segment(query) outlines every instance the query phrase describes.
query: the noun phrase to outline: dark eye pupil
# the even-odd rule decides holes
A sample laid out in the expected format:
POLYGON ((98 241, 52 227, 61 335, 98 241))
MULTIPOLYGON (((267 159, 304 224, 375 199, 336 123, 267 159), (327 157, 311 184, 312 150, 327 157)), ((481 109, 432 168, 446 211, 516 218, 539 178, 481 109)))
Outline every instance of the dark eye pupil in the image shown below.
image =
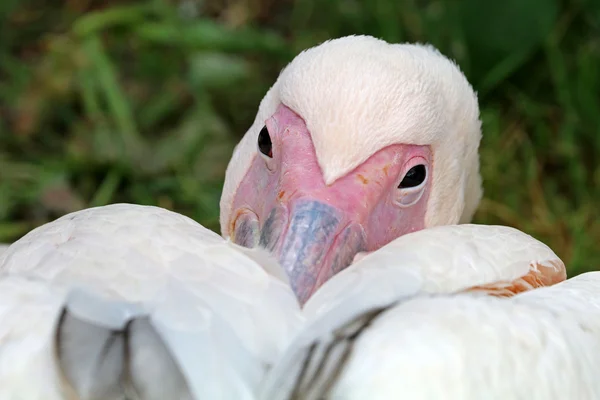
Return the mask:
POLYGON ((271 158, 273 157, 272 148, 272 144, 270 136, 268 130, 266 126, 264 126, 260 132, 258 138, 258 146, 261 153, 271 158))
POLYGON ((418 186, 425 180, 426 174, 426 169, 424 165, 420 164, 413 167, 407 172, 400 184, 398 188, 409 188, 418 186))

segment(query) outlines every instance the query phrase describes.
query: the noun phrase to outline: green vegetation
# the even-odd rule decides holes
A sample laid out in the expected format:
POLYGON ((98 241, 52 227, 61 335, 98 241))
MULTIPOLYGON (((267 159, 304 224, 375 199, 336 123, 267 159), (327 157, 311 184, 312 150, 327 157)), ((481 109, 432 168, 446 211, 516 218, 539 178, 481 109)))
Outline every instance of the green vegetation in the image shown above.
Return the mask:
POLYGON ((480 95, 484 136, 480 154, 486 191, 475 222, 512 225, 546 242, 566 261, 571 275, 600 267, 600 116, 600 0, 507 0, 503 2, 434 0, 193 0, 132 2, 101 0, 70 0, 65 2, 4 0, 0 4, 0 242, 13 241, 32 228, 73 210, 117 201, 158 205, 184 213, 218 231, 218 206, 223 176, 232 148, 252 122, 259 102, 281 68, 300 50, 335 36, 366 33, 392 41, 430 42, 459 63, 480 95))

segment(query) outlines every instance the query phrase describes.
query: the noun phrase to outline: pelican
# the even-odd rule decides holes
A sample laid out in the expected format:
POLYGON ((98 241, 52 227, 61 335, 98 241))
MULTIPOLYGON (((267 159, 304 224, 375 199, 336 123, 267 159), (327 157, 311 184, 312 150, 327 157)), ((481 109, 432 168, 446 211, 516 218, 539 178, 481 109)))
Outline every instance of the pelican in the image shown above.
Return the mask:
POLYGON ((478 153, 481 131, 476 95, 459 68, 430 45, 392 44, 367 36, 349 36, 326 42, 300 53, 282 72, 261 102, 254 122, 235 149, 227 169, 220 205, 222 235, 243 246, 264 248, 272 252, 288 274, 293 289, 303 304, 314 291, 335 274, 351 264, 356 254, 374 251, 401 235, 430 227, 470 222, 482 195, 478 153))
MULTIPOLYGON (((82 398, 134 395, 149 398, 255 398, 264 377, 282 354, 297 355, 289 345, 302 329, 312 334, 312 321, 324 321, 329 329, 344 321, 337 316, 359 317, 366 304, 389 307, 407 294, 432 295, 467 291, 469 296, 507 295, 565 280, 564 264, 545 246, 526 248, 514 264, 509 253, 494 260, 481 256, 478 243, 496 243, 498 231, 467 227, 482 194, 477 149, 481 135, 476 96, 457 66, 428 45, 393 45, 364 35, 331 40, 300 54, 283 71, 261 103, 255 122, 232 154, 221 199, 221 237, 180 215, 153 207, 114 205, 73 213, 32 231, 0 255, 0 296, 7 305, 5 330, 0 333, 0 363, 11 367, 0 370, 0 394, 30 393, 30 398, 51 399, 73 394, 82 398), (438 249, 436 231, 445 227, 468 258, 457 264, 423 256, 438 249), (365 270, 380 277, 367 285, 346 285, 365 270), (24 388, 26 376, 39 376, 40 384, 24 388), (165 378, 165 385, 156 385, 158 375, 165 378)), ((270 375, 276 382, 285 362, 270 375)))

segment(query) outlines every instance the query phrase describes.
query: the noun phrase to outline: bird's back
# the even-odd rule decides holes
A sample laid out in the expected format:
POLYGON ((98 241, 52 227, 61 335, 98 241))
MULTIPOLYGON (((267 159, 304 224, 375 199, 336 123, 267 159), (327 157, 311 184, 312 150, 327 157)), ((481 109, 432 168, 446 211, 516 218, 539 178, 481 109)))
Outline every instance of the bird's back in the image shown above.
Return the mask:
POLYGON ((116 301, 137 305, 152 318, 153 325, 183 368, 192 387, 195 383, 206 396, 215 395, 219 398, 239 397, 239 391, 247 391, 256 385, 266 367, 275 361, 299 326, 302 320, 297 302, 289 286, 278 276, 255 261, 264 255, 240 249, 188 218, 159 208, 121 204, 85 210, 68 215, 33 231, 12 245, 0 258, 0 281, 10 276, 42 280, 50 287, 59 286, 92 294, 107 302, 116 301))
POLYGON ((596 357, 600 339, 600 274, 593 274, 557 284, 565 279, 564 265, 552 250, 530 236, 509 227, 474 225, 436 227, 405 235, 365 257, 324 284, 306 304, 304 311, 308 321, 302 331, 267 378, 263 386, 262 399, 313 399, 322 398, 345 399, 383 399, 401 397, 416 399, 442 398, 447 399, 532 399, 593 398, 600 395, 600 386, 589 379, 600 372, 600 359, 596 357))
POLYGON ((327 330, 304 332, 304 338, 296 341, 267 379, 263 394, 265 399, 315 399, 319 398, 346 399, 385 399, 400 396, 413 399, 562 399, 566 398, 589 399, 600 398, 600 357, 600 273, 589 273, 551 287, 537 289, 509 298, 500 298, 481 294, 467 293, 444 295, 420 295, 408 296, 397 303, 364 311, 327 330))

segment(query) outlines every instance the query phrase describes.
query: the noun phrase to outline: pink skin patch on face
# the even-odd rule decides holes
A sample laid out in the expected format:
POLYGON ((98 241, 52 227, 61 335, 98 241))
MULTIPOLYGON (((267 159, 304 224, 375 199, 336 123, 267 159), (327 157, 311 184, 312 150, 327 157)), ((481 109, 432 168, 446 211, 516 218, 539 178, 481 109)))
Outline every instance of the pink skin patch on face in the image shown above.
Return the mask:
POLYGON ((314 291, 333 275, 349 265, 357 253, 376 250, 401 235, 423 229, 432 176, 432 155, 429 146, 397 144, 381 149, 353 170, 330 185, 325 184, 310 134, 302 118, 281 104, 274 115, 265 122, 271 142, 271 157, 262 154, 258 148, 250 167, 234 197, 230 227, 233 242, 249 247, 259 245, 273 252, 289 275, 292 287, 302 304, 314 291), (425 166, 426 177, 422 184, 411 187, 398 188, 407 172, 418 165, 425 166))

